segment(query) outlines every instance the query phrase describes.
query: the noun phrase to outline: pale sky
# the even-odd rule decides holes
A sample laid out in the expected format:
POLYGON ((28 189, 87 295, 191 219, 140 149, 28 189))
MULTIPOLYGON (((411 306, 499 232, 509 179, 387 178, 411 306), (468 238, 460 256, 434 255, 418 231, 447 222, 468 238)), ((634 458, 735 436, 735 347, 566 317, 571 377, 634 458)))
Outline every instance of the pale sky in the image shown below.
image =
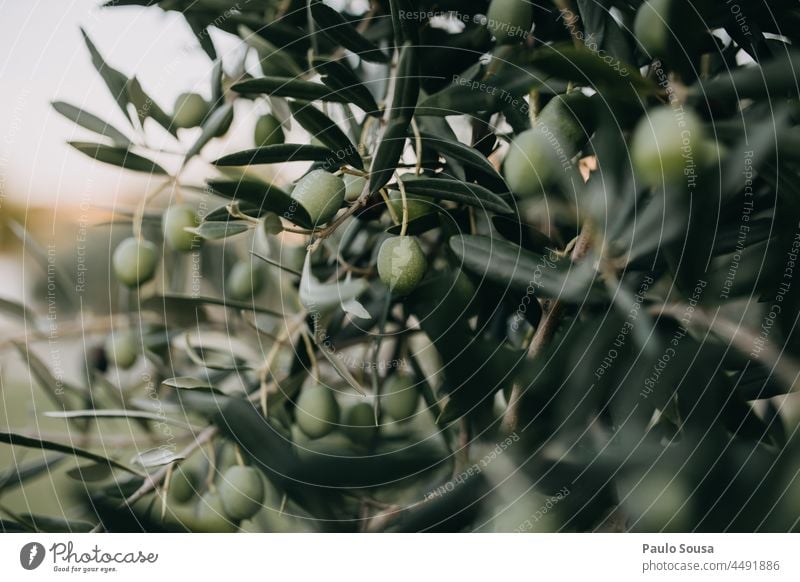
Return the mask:
MULTIPOLYGON (((100 0, 0 0, 0 124, 0 202, 34 206, 46 204, 68 205, 83 196, 89 196, 98 203, 113 204, 118 194, 128 194, 147 185, 147 179, 130 172, 97 163, 66 146, 66 140, 98 141, 93 134, 79 128, 55 112, 50 105, 50 101, 63 100, 92 112, 124 131, 129 127, 93 66, 78 27, 84 27, 110 65, 129 75, 136 74, 145 89, 165 110, 170 111, 176 95, 184 91, 196 91, 208 96, 211 61, 197 46, 195 38, 181 16, 174 12, 166 13, 157 8, 126 7, 99 9, 100 0)), ((239 119, 231 133, 229 145, 249 146, 250 119, 239 119)), ((238 46, 235 38, 215 30, 211 35, 222 55, 238 46)))

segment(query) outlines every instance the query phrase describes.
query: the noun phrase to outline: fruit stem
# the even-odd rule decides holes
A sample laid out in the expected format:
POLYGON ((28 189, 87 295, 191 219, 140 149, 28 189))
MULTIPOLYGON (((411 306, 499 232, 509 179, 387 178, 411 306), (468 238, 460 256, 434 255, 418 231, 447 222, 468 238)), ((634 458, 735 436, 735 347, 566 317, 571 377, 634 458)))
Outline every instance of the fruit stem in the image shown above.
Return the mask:
MULTIPOLYGON (((152 474, 146 477, 142 485, 132 494, 121 503, 119 507, 124 508, 132 505, 158 486, 165 478, 172 465, 172 463, 161 468, 152 474)), ((218 430, 216 426, 208 426, 200 433, 195 440, 185 447, 179 454, 183 458, 188 457, 203 445, 211 440, 217 434, 218 430)))
POLYGON ((384 189, 380 189, 380 194, 384 201, 389 211, 390 216, 394 224, 400 224, 400 219, 391 203, 391 202, 387 193, 384 189))
MULTIPOLYGON (((535 332, 528 350, 529 355, 534 359, 548 345, 560 325, 565 309, 565 304, 556 298, 543 301, 543 314, 542 319, 535 332)), ((501 431, 506 434, 513 434, 518 430, 519 420, 519 410, 524 393, 521 384, 514 383, 508 402, 508 406, 502 420, 501 431)), ((572 248, 571 259, 574 262, 583 258, 589 250, 592 235, 590 222, 586 221, 572 248)))
POLYGON ((246 464, 243 457, 240 446, 236 443, 234 446, 234 452, 237 464, 240 466, 246 466, 246 464))
POLYGON ((397 183, 401 194, 402 204, 402 223, 401 225, 400 236, 406 236, 408 225, 408 220, 409 216, 407 196, 404 184, 398 175, 397 179, 397 183))
POLYGON ((301 334, 311 365, 311 375, 316 382, 320 383, 318 360, 317 360, 311 340, 306 330, 301 330, 301 334))
POLYGON ((415 144, 415 156, 416 158, 415 173, 418 177, 422 172, 422 140, 420 131, 416 120, 412 116, 411 123, 411 127, 414 134, 415 144))
POLYGON ((133 221, 133 227, 134 235, 138 241, 143 241, 142 226, 147 205, 149 203, 168 188, 176 184, 177 177, 170 176, 167 180, 151 193, 144 196, 136 210, 133 221))

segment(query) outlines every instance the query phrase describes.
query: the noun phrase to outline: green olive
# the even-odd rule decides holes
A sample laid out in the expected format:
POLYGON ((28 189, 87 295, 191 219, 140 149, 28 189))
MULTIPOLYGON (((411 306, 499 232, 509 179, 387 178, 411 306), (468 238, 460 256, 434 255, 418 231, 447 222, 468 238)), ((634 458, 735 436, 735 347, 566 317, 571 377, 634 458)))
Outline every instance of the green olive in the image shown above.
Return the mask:
POLYGON ((642 4, 637 13, 634 22, 634 35, 644 50, 652 57, 664 57, 668 54, 672 41, 673 32, 670 31, 669 22, 669 15, 671 0, 649 0, 642 4))
POLYGON ((178 96, 175 103, 173 117, 173 123, 179 128, 190 128, 200 126, 208 114, 209 110, 209 104, 199 94, 193 93, 183 93, 178 96))
POLYGON ((116 247, 112 260, 113 267, 116 277, 120 282, 129 287, 136 287, 150 280, 154 276, 158 262, 158 249, 153 243, 132 237, 124 240, 116 247))
POLYGON ((236 465, 231 467, 222 475, 218 490, 226 514, 233 520, 249 519, 261 509, 264 501, 264 487, 262 479, 259 473, 255 468, 236 465))
POLYGON ((137 361, 139 350, 139 345, 135 334, 124 332, 110 334, 106 342, 105 349, 106 356, 109 361, 120 369, 129 369, 137 361))
MULTIPOLYGON (((429 197, 409 194, 407 194, 408 217, 409 221, 418 218, 435 210, 436 206, 433 203, 433 199, 429 197)), ((399 220, 402 219, 403 213, 402 196, 400 192, 392 191, 389 196, 389 199, 392 209, 399 220)))
POLYGON ((518 43, 524 40, 532 25, 533 13, 532 4, 526 0, 492 0, 487 13, 487 27, 499 44, 507 44, 518 43))
POLYGON ((370 444, 377 430, 375 422, 374 412, 372 406, 365 402, 360 402, 351 407, 346 413, 343 425, 343 431, 352 442, 365 446, 370 444))
POLYGON ((319 226, 328 222, 334 217, 344 202, 346 189, 345 182, 339 177, 320 169, 312 171, 299 180, 292 191, 291 195, 307 212, 313 225, 319 226))
POLYGON ((384 393, 382 397, 382 403, 383 409, 389 417, 397 421, 403 421, 411 417, 417 410, 419 399, 419 392, 414 377, 407 374, 398 373, 388 378, 384 386, 384 393))
POLYGON ((173 249, 180 252, 190 252, 195 244, 199 244, 200 238, 196 235, 185 230, 185 228, 193 228, 197 226, 199 222, 196 214, 193 208, 187 205, 174 205, 167 209, 163 216, 162 222, 164 235, 166 243, 173 249))
POLYGON ((326 386, 316 383, 305 386, 296 402, 296 423, 299 429, 308 437, 313 439, 322 437, 330 433, 339 421, 340 409, 332 390, 326 386))
POLYGON ((242 301, 250 299, 257 294, 263 289, 265 282, 265 275, 263 270, 249 261, 242 261, 235 264, 226 278, 225 290, 228 296, 232 299, 242 301))
POLYGON ((273 115, 269 114, 260 117, 256 123, 254 133, 254 142, 257 147, 276 145, 284 143, 285 137, 280 121, 273 115))
POLYGON ((385 240, 379 249, 377 261, 378 273, 381 279, 390 289, 394 293, 401 296, 406 295, 413 291, 421 281, 427 268, 427 261, 424 253, 417 239, 410 236, 397 236, 385 240))
POLYGON ((345 200, 348 202, 353 202, 362 194, 367 183, 366 177, 358 176, 350 174, 345 174, 343 177, 346 189, 345 194, 345 200))
POLYGON ((635 129, 631 140, 632 162, 637 175, 647 186, 655 186, 663 182, 676 183, 687 178, 684 171, 694 171, 690 164, 704 165, 709 154, 702 121, 692 112, 685 108, 676 112, 668 104, 649 111, 635 129))
POLYGON ((582 125, 577 119, 587 117, 589 109, 588 97, 579 92, 575 92, 568 95, 554 97, 541 111, 533 127, 519 134, 512 142, 504 162, 504 175, 511 190, 522 197, 532 197, 540 195, 558 184, 560 174, 570 167, 572 158, 576 155, 589 130, 582 125))
POLYGON ((195 473, 182 467, 179 467, 172 472, 170 477, 168 494, 169 500, 179 504, 187 502, 195 496, 199 483, 199 479, 195 473))
POLYGON ((194 525, 197 530, 201 532, 212 533, 229 533, 237 531, 238 526, 228 518, 223 506, 220 495, 209 491, 203 494, 196 505, 194 519, 194 525))

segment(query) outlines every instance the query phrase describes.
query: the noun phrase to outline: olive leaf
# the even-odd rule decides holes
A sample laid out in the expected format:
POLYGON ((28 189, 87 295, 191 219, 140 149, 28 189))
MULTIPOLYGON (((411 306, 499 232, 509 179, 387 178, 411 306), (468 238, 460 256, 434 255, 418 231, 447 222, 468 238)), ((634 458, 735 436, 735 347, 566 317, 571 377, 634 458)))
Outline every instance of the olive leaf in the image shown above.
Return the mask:
MULTIPOLYGON (((340 307, 345 303, 352 302, 367 289, 368 285, 367 281, 363 279, 347 280, 330 283, 322 283, 312 274, 310 252, 306 256, 299 287, 299 294, 301 303, 312 314, 324 315, 332 310, 340 307)), ((359 311, 364 312, 363 305, 359 311)))
POLYGON ((346 101, 360 108, 368 115, 379 117, 381 112, 371 92, 348 66, 339 61, 327 60, 317 57, 314 62, 315 69, 321 76, 322 82, 332 90, 343 96, 346 101))
POLYGON ((234 84, 232 90, 242 94, 265 94, 277 97, 284 97, 307 101, 327 101, 344 103, 348 102, 347 97, 333 90, 324 84, 287 77, 266 76, 234 84))
POLYGON ((180 460, 185 459, 183 455, 176 453, 164 448, 155 448, 139 453, 132 458, 131 463, 139 465, 145 468, 152 468, 170 464, 180 460))
POLYGON ((292 115, 304 129, 333 151, 350 165, 358 169, 364 168, 363 162, 357 148, 333 120, 316 108, 313 104, 301 101, 295 101, 289 104, 292 115))
POLYGON ((125 169, 157 175, 166 175, 169 173, 165 169, 156 163, 138 154, 131 152, 128 148, 122 147, 109 146, 95 143, 71 141, 68 144, 83 154, 101 162, 117 166, 125 169))
POLYGON ((168 424, 185 428, 191 428, 186 422, 170 418, 163 415, 144 411, 120 409, 89 409, 85 410, 53 411, 44 412, 44 416, 51 418, 75 419, 80 418, 103 419, 138 419, 151 421, 168 424))
POLYGON ((198 154, 202 149, 210 140, 219 135, 221 130, 228 124, 230 119, 233 114, 233 104, 229 103, 225 103, 214 110, 202 124, 202 130, 200 135, 187 152, 184 159, 184 165, 193 157, 198 154))
POLYGON ((54 101, 51 104, 58 113, 82 127, 93 132, 109 138, 117 145, 125 147, 132 145, 132 143, 126 135, 107 122, 92 114, 75 106, 62 101, 54 101))
POLYGON ((456 140, 447 139, 422 131, 420 134, 424 144, 430 146, 433 150, 441 152, 445 156, 449 156, 470 167, 502 182, 502 178, 497 170, 487 158, 474 148, 466 145, 456 140))
POLYGON ((34 325, 37 320, 37 315, 23 303, 4 298, 0 298, 0 313, 4 313, 34 325))
MULTIPOLYGON (((511 214, 513 210, 504 199, 487 189, 479 185, 460 181, 437 178, 420 178, 412 177, 403 179, 404 187, 408 193, 423 196, 428 196, 438 199, 450 200, 463 203, 487 211, 511 214)), ((393 189, 399 189, 396 185, 393 189)))
POLYGON ((543 255, 526 250, 508 241, 479 235, 458 235, 451 238, 449 242, 450 248, 462 262, 463 267, 478 276, 535 296, 556 297, 564 301, 584 302, 590 300, 605 300, 602 292, 591 291, 598 275, 588 260, 573 265, 567 257, 560 257, 553 254, 543 255))
POLYGON ((135 475, 141 475, 141 472, 112 459, 103 456, 83 449, 47 440, 6 432, 0 432, 0 442, 15 446, 40 449, 53 451, 91 460, 100 463, 116 468, 135 475))
POLYGON ((220 240, 246 232, 252 229, 252 224, 245 221, 225 220, 227 221, 205 221, 196 227, 187 227, 183 230, 195 234, 205 240, 220 240))
POLYGON ((46 457, 42 460, 38 460, 26 463, 16 463, 0 474, 0 494, 16 488, 29 481, 45 473, 48 473, 63 461, 66 457, 61 454, 57 454, 46 457))
POLYGON ((85 43, 90 53, 92 62, 94 67, 103 79, 112 96, 127 119, 130 119, 127 107, 129 103, 128 90, 127 92, 128 80, 127 76, 107 64, 95 45, 82 27, 81 32, 85 43))
POLYGON ((314 20, 319 26, 322 33, 335 43, 340 45, 370 62, 385 63, 390 59, 374 44, 362 36, 350 22, 343 17, 340 13, 318 0, 313 0, 310 4, 310 10, 314 20))
MULTIPOLYGON (((296 224, 306 228, 313 226, 312 222, 306 210, 292 199, 290 195, 272 184, 252 178, 243 178, 239 180, 209 180, 207 184, 210 191, 217 195, 234 200, 240 204, 239 210, 249 215, 258 217, 270 212, 286 218, 296 224)), ((206 220, 218 220, 209 215, 206 220)))
POLYGON ((337 161, 336 154, 326 147, 313 145, 295 144, 278 144, 251 149, 226 155, 212 162, 216 166, 239 166, 263 164, 271 164, 296 161, 306 161, 323 162, 333 167, 341 165, 343 161, 337 161))
POLYGON ((282 50, 275 45, 256 33, 249 27, 243 25, 239 27, 239 34, 246 43, 256 50, 263 68, 272 71, 276 71, 286 75, 295 77, 300 76, 303 72, 301 68, 295 61, 290 54, 282 50))
POLYGON ((205 306, 211 305, 220 306, 232 309, 243 310, 270 315, 281 318, 284 315, 273 310, 255 305, 251 302, 236 301, 226 298, 172 294, 150 296, 143 300, 140 305, 142 309, 159 312, 185 312, 194 313, 205 306))
POLYGON ((404 151, 407 135, 418 99, 420 90, 418 55, 417 48, 407 42, 401 49, 395 79, 395 85, 388 124, 376 151, 370 171, 369 189, 370 197, 378 192, 391 178, 404 151))
POLYGON ((137 78, 134 77, 128 81, 126 88, 129 100, 134 107, 140 123, 144 124, 145 119, 150 118, 152 119, 174 136, 177 136, 177 127, 173 122, 172 117, 168 114, 145 92, 137 78))

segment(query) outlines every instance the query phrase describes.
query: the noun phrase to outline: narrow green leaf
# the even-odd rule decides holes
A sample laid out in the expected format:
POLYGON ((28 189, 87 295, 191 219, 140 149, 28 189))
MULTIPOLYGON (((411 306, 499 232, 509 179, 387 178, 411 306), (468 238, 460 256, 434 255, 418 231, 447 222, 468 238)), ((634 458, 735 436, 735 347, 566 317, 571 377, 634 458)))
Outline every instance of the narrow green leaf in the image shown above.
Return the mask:
POLYGON ((302 75, 303 71, 290 54, 275 45, 256 33, 247 26, 243 25, 239 27, 239 34, 242 39, 257 52, 264 73, 271 72, 278 72, 289 77, 298 77, 302 75))
POLYGON ((431 148, 455 159, 464 164, 495 178, 502 180, 502 178, 495 168, 484 155, 477 150, 458 141, 445 139, 425 132, 421 132, 421 136, 424 142, 428 142, 431 148))
POLYGON ((67 142, 73 147, 82 153, 98 161, 121 167, 125 169, 159 175, 167 175, 167 171, 156 163, 150 160, 132 152, 128 148, 108 146, 101 144, 86 142, 67 142))
POLYGON ((351 166, 364 170, 363 162, 356 147, 336 123, 310 103, 299 101, 293 101, 289 106, 293 116, 304 129, 333 151, 351 166))
POLYGON ((418 56, 417 49, 412 45, 407 43, 401 48, 397 71, 396 80, 389 117, 389 123, 382 137, 375 155, 370 171, 369 191, 371 196, 378 192, 390 180, 403 153, 408 131, 419 96, 420 86, 418 56))
POLYGON ((130 146, 132 141, 120 131, 105 121, 96 116, 77 107, 62 101, 56 101, 52 103, 53 108, 60 114, 80 126, 88 130, 110 138, 115 144, 123 146, 130 146))
POLYGON ((205 240, 220 240, 246 232, 252 229, 252 224, 245 221, 233 221, 205 221, 195 228, 185 228, 185 230, 197 235, 205 240))
POLYGON ((214 110, 203 123, 201 134, 187 152, 185 157, 184 164, 193 157, 198 154, 209 141, 220 134, 220 130, 228 124, 233 111, 233 103, 225 103, 214 110))
POLYGON ((403 154, 406 144, 408 127, 409 123, 405 120, 390 123, 384 132, 372 163, 370 170, 370 179, 369 184, 370 196, 372 196, 387 184, 394 174, 398 163, 403 154))
POLYGON ((147 118, 152 119, 171 134, 177 137, 177 127, 173 122, 172 117, 163 110, 154 99, 145 92, 137 78, 133 77, 127 84, 126 88, 130 103, 135 107, 136 113, 142 125, 147 118))
POLYGON ((482 186, 461 181, 435 178, 419 178, 413 176, 409 177, 402 177, 407 193, 460 202, 484 210, 508 214, 514 211, 501 197, 482 186))
POLYGON ((313 274, 311 268, 310 254, 307 253, 299 287, 300 301, 309 313, 323 315, 342 306, 342 303, 355 299, 365 291, 368 286, 366 279, 355 279, 322 284, 313 274))
POLYGON ((232 90, 242 94, 266 94, 278 97, 284 97, 308 101, 325 101, 347 103, 348 99, 343 95, 333 90, 324 84, 287 77, 266 76, 241 82, 234 85, 232 90))
POLYGON ((204 21, 197 13, 191 12, 183 12, 184 17, 203 50, 212 61, 217 60, 217 52, 210 36, 209 30, 204 21))
POLYGON ((739 100, 781 96, 787 93, 797 95, 797 81, 795 72, 800 68, 800 52, 796 51, 787 54, 777 56, 762 66, 753 65, 736 68, 731 72, 709 81, 700 81, 690 89, 690 95, 697 99, 707 100, 728 99, 735 102, 739 100))
POLYGON ((542 45, 533 52, 528 62, 535 69, 547 75, 594 88, 601 87, 605 94, 609 94, 636 99, 636 95, 654 95, 658 88, 654 82, 643 77, 636 68, 618 60, 609 63, 598 54, 583 46, 578 47, 571 44, 558 44, 556 45, 542 45))
POLYGON ((56 454, 42 460, 38 460, 23 464, 15 464, 10 467, 2 474, 0 474, 0 494, 16 488, 26 482, 35 478, 40 475, 49 471, 62 462, 65 457, 60 454, 56 454))
POLYGON ((117 461, 83 449, 51 441, 21 435, 14 433, 4 432, 0 432, 0 442, 15 446, 45 450, 49 450, 88 459, 99 463, 103 463, 135 475, 142 475, 140 472, 117 461))
POLYGON ((75 520, 58 517, 45 516, 34 514, 21 514, 17 516, 36 531, 44 533, 88 533, 94 528, 93 524, 85 521, 75 520))
POLYGON ((161 384, 172 388, 188 390, 214 390, 214 387, 210 385, 207 381, 187 376, 182 376, 180 377, 175 377, 164 380, 161 384))
POLYGON ((136 410, 114 409, 88 409, 84 410, 50 411, 44 413, 45 417, 53 418, 76 419, 76 418, 107 419, 134 419, 149 420, 161 423, 169 424, 186 428, 191 428, 187 423, 176 419, 172 419, 159 414, 136 410))
POLYGON ((311 13, 322 33, 335 43, 340 45, 370 62, 385 63, 390 59, 378 47, 359 33, 355 27, 338 12, 320 1, 313 1, 310 6, 311 13))
POLYGON ((342 96, 345 101, 357 106, 368 115, 379 117, 381 112, 372 94, 367 87, 363 84, 350 67, 339 61, 326 60, 318 58, 314 62, 315 69, 321 75, 321 79, 324 84, 342 96))
POLYGON ((101 481, 109 477, 112 473, 110 467, 106 464, 93 463, 88 465, 75 467, 66 472, 67 476, 75 480, 83 482, 92 482, 101 481))
MULTIPOLYGON (((291 220, 295 224, 308 228, 312 226, 312 222, 306 211, 293 200, 290 195, 272 184, 252 178, 243 178, 239 180, 211 180, 207 182, 209 188, 214 194, 245 204, 239 209, 245 211, 250 205, 257 211, 252 214, 258 216, 271 212, 291 220)), ((206 220, 212 220, 209 215, 206 220)))
POLYGON ((180 460, 184 459, 184 456, 166 449, 156 448, 138 454, 133 457, 131 461, 134 464, 139 465, 145 468, 150 468, 162 466, 170 464, 180 460))
POLYGON ((141 302, 140 308, 158 312, 186 311, 191 312, 206 305, 215 305, 233 309, 250 311, 282 318, 285 316, 273 310, 261 307, 250 302, 236 301, 227 299, 199 296, 169 294, 151 296, 141 302))
POLYGON ((328 148, 314 145, 294 144, 280 144, 246 150, 224 156, 212 162, 216 166, 238 166, 292 162, 304 162, 308 161, 323 162, 329 165, 329 169, 341 166, 342 161, 336 159, 336 155, 328 148))
POLYGON ((403 44, 409 42, 415 45, 419 45, 419 20, 405 17, 404 14, 414 14, 418 13, 419 8, 414 0, 389 0, 392 21, 394 32, 395 44, 398 46, 403 44))
POLYGON ((26 306, 24 304, 8 299, 0 298, 0 312, 10 315, 30 324, 34 324, 37 320, 37 315, 26 306))
POLYGON ((107 64, 95 45, 84 29, 80 29, 86 45, 90 53, 93 65, 103 79, 112 96, 115 100, 126 118, 130 119, 127 107, 129 103, 127 88, 128 80, 127 76, 107 64))
POLYGON ((601 291, 593 292, 592 287, 598 277, 589 260, 574 264, 566 257, 542 255, 524 249, 508 241, 477 235, 458 235, 451 238, 449 242, 450 247, 462 263, 462 267, 478 276, 514 289, 522 293, 531 293, 537 297, 555 297, 561 300, 582 302, 605 299, 601 291))

